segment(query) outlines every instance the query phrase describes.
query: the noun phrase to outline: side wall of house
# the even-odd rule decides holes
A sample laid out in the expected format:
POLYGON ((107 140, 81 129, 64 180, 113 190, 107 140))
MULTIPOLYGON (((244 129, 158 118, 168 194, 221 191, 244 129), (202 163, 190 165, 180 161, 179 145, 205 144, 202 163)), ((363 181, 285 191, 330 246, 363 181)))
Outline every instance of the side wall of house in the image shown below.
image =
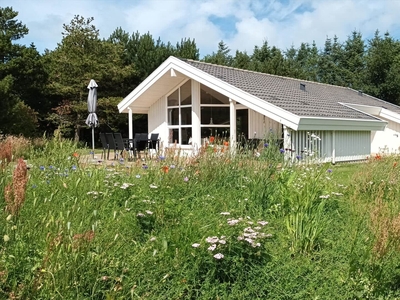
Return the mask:
POLYGON ((160 147, 163 148, 168 145, 168 136, 167 113, 167 106, 166 97, 164 96, 159 99, 149 108, 148 117, 148 129, 149 133, 159 133, 160 147))
POLYGON ((386 153, 391 154, 400 152, 400 124, 380 117, 382 119, 388 122, 388 124, 384 131, 375 131, 371 132, 371 153, 386 153))
POLYGON ((292 159, 295 160, 297 155, 300 159, 308 159, 317 157, 326 162, 335 162, 361 160, 365 159, 370 156, 371 152, 370 135, 370 131, 291 131, 291 141, 292 149, 288 149, 292 154, 292 159))
POLYGON ((249 109, 249 132, 248 134, 249 138, 254 138, 263 139, 268 138, 272 134, 279 140, 282 136, 282 125, 279 123, 253 110, 249 109))

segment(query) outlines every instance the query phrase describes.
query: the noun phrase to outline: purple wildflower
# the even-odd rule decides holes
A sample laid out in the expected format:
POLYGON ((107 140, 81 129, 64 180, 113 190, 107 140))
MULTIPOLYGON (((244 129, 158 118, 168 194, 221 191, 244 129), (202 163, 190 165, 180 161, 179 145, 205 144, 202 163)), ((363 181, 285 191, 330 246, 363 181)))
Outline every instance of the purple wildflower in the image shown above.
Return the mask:
POLYGON ((280 153, 284 153, 285 151, 282 147, 280 150, 280 153))
POLYGON ((186 176, 183 180, 186 182, 190 181, 189 180, 188 176, 187 178, 186 176))

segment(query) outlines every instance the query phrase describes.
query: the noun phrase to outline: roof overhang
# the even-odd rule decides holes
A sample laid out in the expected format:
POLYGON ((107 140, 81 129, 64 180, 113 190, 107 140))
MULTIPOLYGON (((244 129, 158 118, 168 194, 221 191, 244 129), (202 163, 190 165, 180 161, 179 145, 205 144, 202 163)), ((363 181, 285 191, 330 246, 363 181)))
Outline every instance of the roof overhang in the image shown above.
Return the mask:
POLYGON ((370 115, 386 119, 400 124, 400 114, 397 113, 385 108, 376 106, 361 105, 357 104, 341 103, 344 105, 362 112, 370 115))

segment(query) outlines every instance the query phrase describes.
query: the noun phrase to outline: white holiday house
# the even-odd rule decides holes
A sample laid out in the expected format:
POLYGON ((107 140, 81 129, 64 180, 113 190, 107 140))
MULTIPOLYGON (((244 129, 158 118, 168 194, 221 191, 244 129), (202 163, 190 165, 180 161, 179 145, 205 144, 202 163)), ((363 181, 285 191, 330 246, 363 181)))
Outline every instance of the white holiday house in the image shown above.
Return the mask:
POLYGON ((400 145, 400 107, 373 97, 353 89, 255 72, 200 62, 169 57, 135 89, 118 104, 119 113, 128 113, 129 138, 133 138, 133 129, 132 114, 148 114, 148 128, 150 133, 159 133, 161 142, 160 147, 164 149, 174 145, 185 151, 196 152, 210 136, 226 136, 230 142, 230 147, 235 148, 239 136, 262 139, 268 136, 272 133, 283 140, 283 148, 290 151, 292 157, 306 155, 312 144, 313 149, 323 160, 332 162, 365 159, 373 153, 384 152, 398 152, 400 145))

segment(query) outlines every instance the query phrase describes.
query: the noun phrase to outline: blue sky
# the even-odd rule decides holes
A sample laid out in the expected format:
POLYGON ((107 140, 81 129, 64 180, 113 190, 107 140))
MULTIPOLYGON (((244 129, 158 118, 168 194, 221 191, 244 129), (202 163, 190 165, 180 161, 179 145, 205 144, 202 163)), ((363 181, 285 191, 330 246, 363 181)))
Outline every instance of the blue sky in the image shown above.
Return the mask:
POLYGON ((138 31, 142 34, 149 31, 156 40, 159 36, 162 41, 174 44, 184 38, 194 38, 202 56, 217 50, 218 41, 223 40, 231 50, 232 55, 237 50, 251 52, 255 46, 261 46, 264 41, 285 50, 292 45, 298 48, 301 42, 313 43, 314 39, 320 49, 327 38, 337 35, 340 42, 344 42, 353 30, 360 31, 365 39, 371 38, 377 29, 383 34, 386 30, 396 39, 400 39, 400 0, 16 0, 10 1, 0 0, 0 7, 11 6, 19 13, 17 18, 29 28, 30 32, 20 43, 28 45, 33 42, 41 53, 46 49, 53 50, 61 40, 62 25, 70 23, 75 14, 86 18, 94 17, 93 23, 100 32, 100 37, 107 38, 118 26, 130 33, 138 31))

